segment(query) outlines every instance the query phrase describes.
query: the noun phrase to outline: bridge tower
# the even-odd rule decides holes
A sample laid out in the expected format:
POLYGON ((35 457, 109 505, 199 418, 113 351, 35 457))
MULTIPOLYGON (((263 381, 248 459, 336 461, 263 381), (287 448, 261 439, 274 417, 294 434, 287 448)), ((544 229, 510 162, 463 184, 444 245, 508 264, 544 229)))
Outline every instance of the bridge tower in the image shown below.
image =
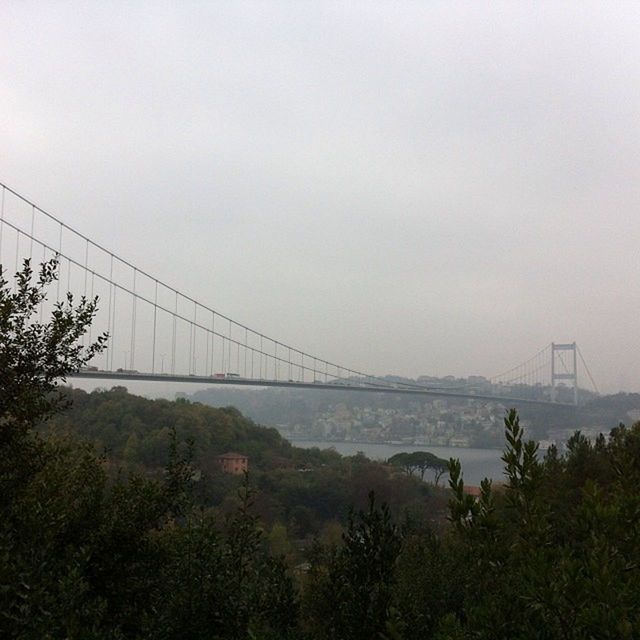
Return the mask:
POLYGON ((551 343, 551 370, 552 400, 556 400, 557 395, 556 388, 556 383, 560 381, 564 383, 568 383, 573 389, 573 401, 576 406, 578 402, 577 358, 577 348, 576 341, 572 343, 551 343), (569 358, 565 359, 564 354, 569 353, 569 358))

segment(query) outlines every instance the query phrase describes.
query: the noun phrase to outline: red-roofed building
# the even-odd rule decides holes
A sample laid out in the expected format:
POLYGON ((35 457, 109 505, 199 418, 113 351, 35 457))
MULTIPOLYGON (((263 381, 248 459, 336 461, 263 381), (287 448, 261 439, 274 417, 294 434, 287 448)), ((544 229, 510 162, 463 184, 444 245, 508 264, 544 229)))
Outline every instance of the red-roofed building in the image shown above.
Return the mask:
POLYGON ((216 460, 220 465, 223 472, 238 475, 242 474, 248 471, 248 458, 246 455, 237 453, 229 452, 216 457, 216 460))

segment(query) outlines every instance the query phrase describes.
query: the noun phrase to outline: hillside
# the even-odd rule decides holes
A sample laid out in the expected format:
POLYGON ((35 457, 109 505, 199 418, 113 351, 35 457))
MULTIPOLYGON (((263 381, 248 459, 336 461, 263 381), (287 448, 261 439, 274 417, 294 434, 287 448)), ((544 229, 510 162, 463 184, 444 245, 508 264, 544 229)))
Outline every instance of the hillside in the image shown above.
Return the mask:
POLYGON ((215 459, 220 454, 231 451, 248 455, 251 484, 257 488, 256 511, 269 526, 284 526, 288 537, 299 540, 318 534, 336 522, 345 524, 350 505, 364 509, 370 489, 387 502, 398 517, 408 513, 423 520, 443 522, 446 503, 445 492, 363 456, 343 457, 331 450, 295 448, 274 429, 260 426, 245 417, 235 408, 215 408, 181 399, 174 401, 148 399, 130 394, 121 386, 106 391, 67 390, 70 408, 40 427, 43 434, 67 435, 89 441, 99 453, 104 453, 112 469, 158 475, 167 466, 172 429, 183 451, 192 443, 193 464, 200 471, 199 492, 208 505, 227 511, 234 508, 236 493, 242 478, 221 473, 215 459))

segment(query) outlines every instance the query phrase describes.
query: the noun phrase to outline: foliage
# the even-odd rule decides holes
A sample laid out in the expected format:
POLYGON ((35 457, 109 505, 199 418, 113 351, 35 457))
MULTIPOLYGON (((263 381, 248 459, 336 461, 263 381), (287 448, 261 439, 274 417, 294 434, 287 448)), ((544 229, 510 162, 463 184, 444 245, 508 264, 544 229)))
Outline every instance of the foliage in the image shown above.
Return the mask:
POLYGON ((72 405, 67 411, 51 419, 41 430, 42 434, 63 433, 92 442, 98 450, 104 450, 109 462, 125 469, 159 478, 168 461, 173 431, 178 442, 192 442, 193 465, 201 477, 194 488, 202 503, 226 513, 235 509, 239 478, 221 473, 215 460, 222 452, 235 451, 248 455, 252 484, 259 490, 255 497, 255 510, 268 528, 279 522, 286 528, 287 536, 296 541, 320 534, 326 522, 336 519, 346 526, 349 507, 366 508, 369 491, 373 489, 380 499, 391 505, 392 514, 399 517, 404 510, 438 512, 443 520, 446 502, 439 492, 416 479, 390 473, 385 466, 361 456, 343 458, 333 451, 294 448, 274 430, 258 426, 234 410, 216 408, 184 401, 151 400, 129 394, 121 387, 106 391, 87 392, 69 389, 66 394, 72 405))
POLYGON ((161 639, 186 638, 220 638, 237 639, 249 637, 272 638, 286 638, 297 619, 297 597, 292 583, 280 561, 269 556, 262 543, 262 534, 257 518, 250 513, 254 492, 246 482, 240 490, 240 506, 222 529, 212 514, 196 508, 187 518, 183 526, 166 528, 159 535, 155 543, 163 550, 164 561, 159 577, 162 586, 151 610, 155 613, 148 618, 144 636, 161 639))
POLYGON ((438 485, 440 478, 448 470, 447 461, 427 451, 416 451, 411 453, 403 452, 394 455, 387 461, 392 465, 401 467, 408 475, 413 475, 414 472, 419 472, 421 480, 424 480, 424 476, 427 470, 434 470, 434 483, 438 485))
POLYGON ((265 552, 257 519, 250 514, 251 493, 247 488, 238 510, 224 528, 198 512, 193 491, 194 469, 190 460, 191 447, 180 447, 174 430, 169 430, 169 458, 163 473, 155 480, 135 473, 110 479, 104 459, 97 457, 91 447, 56 435, 43 440, 30 428, 67 403, 56 391, 56 380, 80 366, 104 343, 101 339, 84 349, 78 344, 95 310, 95 301, 56 307, 49 324, 36 323, 32 317, 44 296, 44 287, 53 281, 55 263, 44 264, 38 285, 29 286, 32 276, 28 262, 17 278, 16 295, 2 286, 3 360, 18 378, 2 377, 2 427, 5 435, 0 446, 0 637, 9 639, 74 638, 243 638, 255 633, 263 637, 285 637, 296 616, 296 594, 281 562, 265 552), (208 623, 212 611, 221 612, 221 626, 213 629, 208 623), (175 620, 184 620, 189 624, 176 626, 175 620), (167 612, 182 614, 168 619, 167 612))
POLYGON ((41 306, 46 300, 46 288, 57 279, 58 260, 54 258, 42 264, 36 277, 29 260, 25 260, 22 270, 15 275, 15 286, 13 291, 0 264, 0 391, 0 444, 16 433, 22 433, 36 422, 47 419, 61 408, 63 400, 57 390, 57 382, 86 363, 106 346, 106 335, 102 335, 94 342, 83 348, 79 341, 87 331, 97 309, 97 298, 90 300, 83 297, 76 306, 71 293, 67 294, 66 301, 55 303, 50 321, 44 323, 35 319, 41 306))
POLYGON ((463 552, 460 556, 470 568, 463 583, 463 606, 458 613, 458 621, 466 637, 489 638, 632 638, 640 631, 640 611, 637 605, 640 592, 640 550, 636 542, 640 537, 640 502, 637 495, 640 465, 640 424, 629 430, 620 428, 613 431, 608 443, 603 437, 593 445, 578 435, 572 439, 567 457, 559 457, 554 450, 543 462, 538 459, 536 443, 523 441, 517 413, 511 410, 505 420, 506 450, 503 458, 508 482, 496 497, 489 483, 483 483, 481 500, 477 501, 463 494, 459 469, 454 463, 451 467, 451 482, 454 493, 451 506, 451 517, 455 527, 454 540, 463 552))
POLYGON ((311 583, 307 595, 308 624, 314 633, 314 637, 341 640, 368 640, 386 631, 394 622, 394 612, 392 607, 395 565, 400 551, 401 539, 396 526, 392 523, 388 507, 384 503, 380 509, 376 507, 373 492, 369 496, 368 511, 350 515, 347 529, 343 536, 343 545, 339 548, 316 548, 310 572, 311 583))
POLYGON ((296 593, 281 561, 270 557, 262 544, 259 523, 250 513, 250 490, 225 527, 197 507, 186 513, 188 488, 178 462, 168 469, 166 481, 158 482, 135 476, 110 486, 102 464, 88 447, 79 447, 75 443, 38 442, 41 463, 19 492, 14 491, 0 527, 0 638, 45 638, 74 637, 89 632, 96 638, 244 638, 252 630, 264 637, 285 637, 296 618, 296 593))

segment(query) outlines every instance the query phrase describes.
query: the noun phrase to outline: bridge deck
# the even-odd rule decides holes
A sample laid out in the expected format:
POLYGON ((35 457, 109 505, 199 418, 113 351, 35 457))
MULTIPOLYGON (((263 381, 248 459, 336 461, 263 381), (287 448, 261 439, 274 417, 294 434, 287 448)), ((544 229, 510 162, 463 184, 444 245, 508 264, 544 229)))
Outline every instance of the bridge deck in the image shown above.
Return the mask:
POLYGON ((439 389, 365 385, 355 385, 344 383, 314 383, 260 379, 238 378, 219 378, 206 376, 142 373, 137 372, 81 371, 67 377, 71 378, 106 380, 125 380, 141 382, 156 382, 161 381, 179 383, 193 383, 209 385, 245 386, 256 387, 278 387, 282 388, 364 392, 375 393, 389 393, 393 394, 447 398, 470 399, 499 402, 513 406, 518 404, 537 405, 559 407, 570 407, 575 405, 565 403, 553 402, 546 400, 524 399, 511 397, 452 390, 443 391, 439 389))

